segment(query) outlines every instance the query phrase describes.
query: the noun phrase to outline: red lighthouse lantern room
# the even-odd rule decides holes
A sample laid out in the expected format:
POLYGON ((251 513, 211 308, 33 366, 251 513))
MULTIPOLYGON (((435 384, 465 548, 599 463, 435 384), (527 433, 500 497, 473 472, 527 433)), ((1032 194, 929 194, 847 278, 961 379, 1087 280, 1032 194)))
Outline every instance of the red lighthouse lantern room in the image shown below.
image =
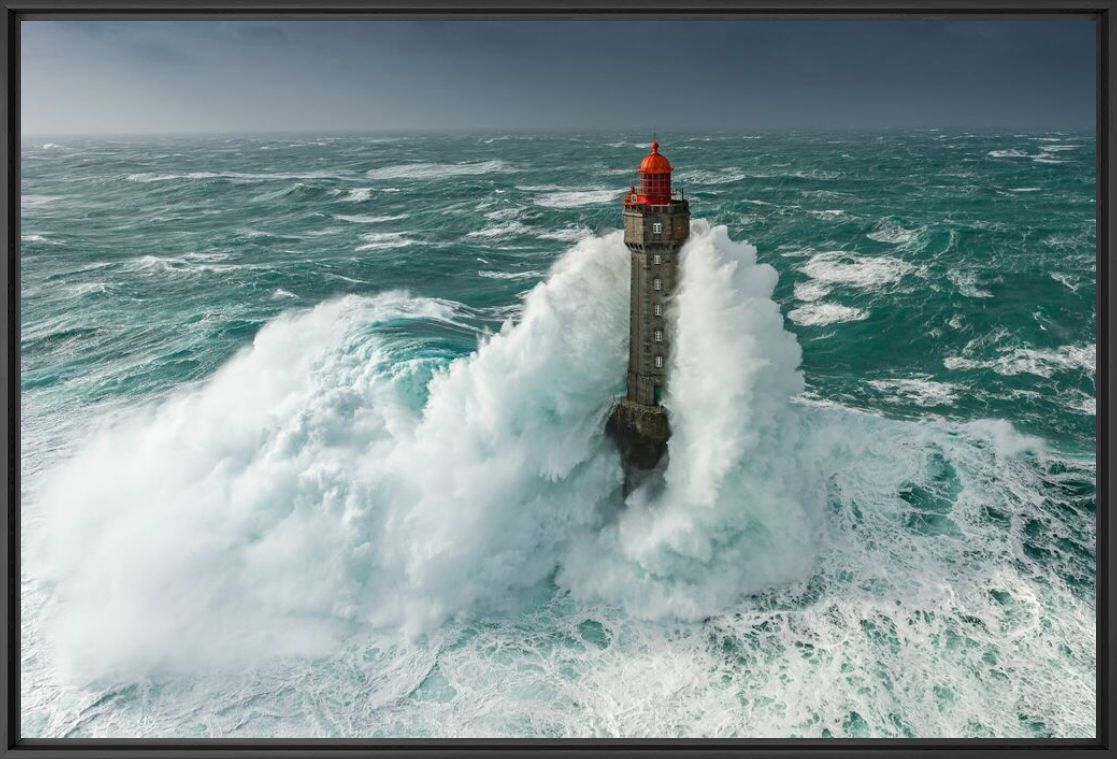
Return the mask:
POLYGON ((650 145, 651 151, 643 160, 639 168, 640 182, 638 192, 626 199, 626 205, 667 205, 671 203, 671 177, 672 167, 668 159, 659 152, 659 144, 654 139, 650 145))

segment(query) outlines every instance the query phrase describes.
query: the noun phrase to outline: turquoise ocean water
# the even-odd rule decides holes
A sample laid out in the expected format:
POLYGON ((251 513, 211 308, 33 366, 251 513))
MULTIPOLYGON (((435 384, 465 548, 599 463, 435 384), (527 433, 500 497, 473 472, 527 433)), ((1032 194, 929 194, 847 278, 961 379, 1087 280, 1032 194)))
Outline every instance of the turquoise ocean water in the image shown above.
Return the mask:
POLYGON ((647 146, 639 135, 232 137, 25 141, 22 154, 23 727, 25 736, 1090 736, 1095 730, 1095 149, 1092 133, 926 132, 660 135, 696 221, 677 306, 679 339, 667 404, 676 426, 664 488, 622 499, 616 455, 599 430, 624 380, 627 257, 618 235, 621 199, 647 146))

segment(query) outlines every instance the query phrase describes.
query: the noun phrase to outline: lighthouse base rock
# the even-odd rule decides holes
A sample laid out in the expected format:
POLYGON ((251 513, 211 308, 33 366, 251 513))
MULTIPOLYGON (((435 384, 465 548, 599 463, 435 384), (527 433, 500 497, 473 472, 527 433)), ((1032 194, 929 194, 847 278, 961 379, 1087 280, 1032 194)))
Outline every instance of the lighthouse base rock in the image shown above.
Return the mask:
POLYGON ((643 471, 654 469, 666 453, 670 430, 666 411, 661 407, 650 407, 623 399, 613 410, 606 424, 606 432, 614 441, 620 451, 626 474, 634 470, 643 471))

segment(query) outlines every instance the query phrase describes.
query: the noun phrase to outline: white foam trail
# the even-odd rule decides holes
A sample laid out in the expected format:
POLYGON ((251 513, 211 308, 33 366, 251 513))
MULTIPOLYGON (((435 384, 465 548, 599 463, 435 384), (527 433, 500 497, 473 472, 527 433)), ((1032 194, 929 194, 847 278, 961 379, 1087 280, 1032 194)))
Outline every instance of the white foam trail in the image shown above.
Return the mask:
POLYGON ((326 179, 342 181, 352 181, 357 178, 352 175, 341 175, 331 172, 275 173, 215 172, 201 171, 182 174, 159 174, 151 172, 144 172, 132 174, 126 177, 128 181, 144 183, 184 180, 228 179, 246 181, 294 180, 315 179, 326 179))
POLYGON ((404 213, 393 215, 349 215, 335 214, 334 218, 340 221, 344 221, 352 223, 365 224, 382 223, 400 220, 408 218, 409 214, 404 213))
POLYGON ((829 251, 814 255, 800 270, 810 278, 827 286, 839 285, 867 289, 874 289, 897 281, 915 269, 912 265, 900 259, 887 256, 860 256, 844 251, 829 251))
POLYGON ((573 208, 585 206, 602 204, 614 201, 620 196, 617 190, 608 190, 574 191, 559 192, 535 198, 534 202, 540 206, 554 208, 573 208))
POLYGON ((560 230, 541 233, 538 236, 539 239, 553 240, 564 242, 575 242, 584 238, 591 236, 592 232, 587 228, 583 227, 571 227, 560 230))
POLYGON ((874 231, 865 235, 870 239, 884 243, 893 244, 902 249, 921 249, 925 244, 922 238, 922 234, 925 228, 914 229, 907 229, 892 219, 884 219, 879 222, 874 231))
POLYGON ((386 249, 407 247, 415 244, 415 240, 408 238, 404 232, 387 232, 383 233, 365 233, 359 236, 363 243, 355 249, 358 252, 379 249, 386 249))
POLYGON ((948 277, 958 290, 961 295, 972 298, 991 298, 994 294, 977 286, 977 274, 974 272, 963 272, 951 269, 948 273, 948 277))
POLYGON ((431 163, 416 163, 385 167, 368 171, 367 176, 371 179, 401 179, 426 180, 464 176, 468 176, 510 171, 510 167, 502 160, 491 160, 482 162, 472 163, 443 164, 431 163))
POLYGON ((1095 372, 1096 360, 1096 345, 1068 345, 1053 349, 1016 348, 1003 350, 993 359, 977 359, 965 356, 949 356, 944 359, 944 365, 949 369, 990 369, 999 374, 1010 376, 1022 374, 1031 374, 1046 378, 1052 377, 1055 373, 1070 371, 1084 371, 1093 376, 1095 372))
POLYGON ((478 271, 479 276, 492 279, 512 280, 537 278, 545 275, 544 271, 531 270, 515 272, 487 271, 478 271))
POLYGON ((509 221, 502 224, 497 224, 486 227, 482 229, 470 232, 465 236, 470 238, 493 239, 502 237, 522 235, 530 232, 530 228, 521 222, 517 221, 509 221))
POLYGON ((922 407, 947 406, 954 404, 958 393, 958 388, 952 384, 921 378, 896 378, 892 379, 870 380, 867 384, 882 393, 882 399, 889 403, 910 404, 922 407))
POLYGON ((371 188, 356 188, 348 191, 346 195, 342 200, 344 202, 362 202, 370 199, 372 190, 371 188))
POLYGON ((798 324, 805 326, 823 326, 836 323, 866 320, 870 314, 869 310, 832 303, 810 303, 794 309, 788 313, 788 318, 798 324))

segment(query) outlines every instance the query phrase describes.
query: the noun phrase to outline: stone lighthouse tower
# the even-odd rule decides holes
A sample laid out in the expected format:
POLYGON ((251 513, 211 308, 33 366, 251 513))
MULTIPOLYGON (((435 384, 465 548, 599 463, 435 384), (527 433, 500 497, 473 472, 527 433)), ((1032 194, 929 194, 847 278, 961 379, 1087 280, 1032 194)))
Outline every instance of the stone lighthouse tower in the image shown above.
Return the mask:
POLYGON ((624 200, 624 242, 631 252, 630 341, 626 398, 617 404, 605 428, 617 443, 628 471, 653 469, 663 456, 670 433, 666 412, 661 403, 668 379, 667 368, 672 342, 672 326, 668 320, 668 307, 678 279, 678 253, 689 234, 689 204, 680 193, 673 193, 671 186, 672 166, 653 139, 650 152, 639 167, 639 188, 633 187, 624 200))

